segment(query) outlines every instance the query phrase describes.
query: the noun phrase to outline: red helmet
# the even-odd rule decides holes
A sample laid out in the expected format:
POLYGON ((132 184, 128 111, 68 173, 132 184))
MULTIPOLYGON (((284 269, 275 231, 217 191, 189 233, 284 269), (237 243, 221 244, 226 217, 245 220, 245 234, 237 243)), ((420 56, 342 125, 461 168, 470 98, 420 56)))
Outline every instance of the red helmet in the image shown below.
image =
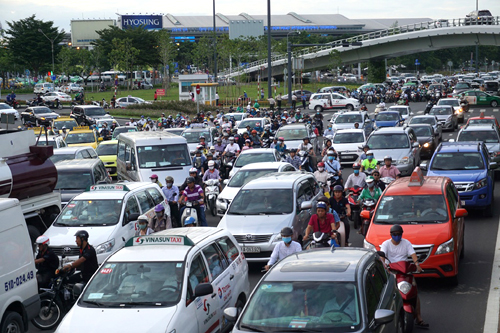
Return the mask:
POLYGON ((354 168, 352 169, 360 169, 360 164, 358 163, 354 163, 352 167, 354 168))
POLYGON ((324 162, 320 162, 316 165, 319 167, 325 167, 325 166, 324 162))
POLYGON ((253 134, 257 134, 257 131, 256 130, 252 130, 251 133, 253 134))

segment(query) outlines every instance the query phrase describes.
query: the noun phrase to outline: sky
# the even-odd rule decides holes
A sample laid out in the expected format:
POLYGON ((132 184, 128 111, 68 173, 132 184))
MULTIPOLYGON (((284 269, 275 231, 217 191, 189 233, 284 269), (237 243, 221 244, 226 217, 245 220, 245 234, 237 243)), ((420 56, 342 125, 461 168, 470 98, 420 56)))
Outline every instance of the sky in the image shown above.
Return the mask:
MULTIPOLYGON (((77 1, 69 0, 0 0, 0 19, 3 29, 8 28, 6 21, 13 21, 25 18, 35 14, 37 18, 46 21, 53 21, 55 25, 69 33, 71 19, 117 18, 116 13, 122 14, 129 13, 170 13, 176 16, 203 15, 212 15, 212 0, 193 0, 185 1, 133 0, 81 0, 77 1)), ((271 14, 286 14, 291 11, 300 14, 341 14, 350 19, 413 18, 420 18, 427 17, 435 19, 446 18, 461 18, 476 8, 476 0, 419 0, 415 1, 393 0, 379 0, 375 1, 359 0, 340 1, 322 0, 309 1, 299 0, 271 0, 271 14)), ((267 14, 267 1, 263 0, 216 0, 216 12, 228 15, 237 15, 243 12, 253 15, 267 14)), ((489 9, 494 16, 500 16, 500 0, 479 0, 479 9, 489 9)))

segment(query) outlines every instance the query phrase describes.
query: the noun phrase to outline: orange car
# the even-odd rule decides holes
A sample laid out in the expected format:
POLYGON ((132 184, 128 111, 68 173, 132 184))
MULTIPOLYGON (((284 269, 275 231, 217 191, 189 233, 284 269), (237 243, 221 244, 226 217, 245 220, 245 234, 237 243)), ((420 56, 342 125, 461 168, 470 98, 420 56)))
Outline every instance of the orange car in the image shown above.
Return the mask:
MULTIPOLYGON (((457 190, 449 177, 424 177, 418 166, 409 177, 404 177, 395 181, 388 186, 379 200, 375 209, 371 223, 364 242, 364 247, 375 250, 380 250, 380 245, 386 240, 390 238, 390 229, 393 224, 400 224, 404 229, 403 237, 412 243, 424 272, 418 275, 424 277, 448 278, 452 284, 458 284, 458 260, 464 256, 464 218, 467 214, 466 210, 462 208, 457 190)), ((370 218, 370 213, 364 210, 361 214, 361 218, 370 218)))
POLYGON ((494 124, 500 129, 500 125, 498 121, 495 116, 485 116, 484 112, 481 112, 479 117, 473 117, 469 118, 465 126, 473 125, 477 125, 494 124))

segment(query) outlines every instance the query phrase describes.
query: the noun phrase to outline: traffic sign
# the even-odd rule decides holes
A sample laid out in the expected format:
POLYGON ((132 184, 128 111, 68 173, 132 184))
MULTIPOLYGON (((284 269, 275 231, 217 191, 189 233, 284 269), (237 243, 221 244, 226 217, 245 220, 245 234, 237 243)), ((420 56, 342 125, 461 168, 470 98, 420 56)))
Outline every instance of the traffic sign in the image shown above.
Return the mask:
POLYGON ((199 95, 201 91, 200 85, 196 85, 196 93, 199 95))
POLYGON ((450 68, 451 67, 453 66, 453 62, 452 61, 448 61, 447 64, 450 68))
POLYGON ((419 60, 417 59, 415 59, 415 64, 416 66, 420 65, 419 60))
POLYGON ((157 91, 156 91, 158 96, 165 96, 165 89, 157 89, 157 91))

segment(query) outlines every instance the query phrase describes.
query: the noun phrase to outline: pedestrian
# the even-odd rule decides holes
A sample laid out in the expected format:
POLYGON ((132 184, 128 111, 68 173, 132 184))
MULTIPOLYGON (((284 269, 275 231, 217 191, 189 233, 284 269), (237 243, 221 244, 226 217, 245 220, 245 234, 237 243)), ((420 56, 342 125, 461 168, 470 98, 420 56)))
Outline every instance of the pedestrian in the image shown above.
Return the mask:
POLYGON ((297 96, 296 95, 292 93, 292 108, 295 112, 297 100, 297 96))
POLYGON ((278 110, 279 113, 281 113, 281 107, 282 99, 282 95, 280 92, 276 98, 278 110))
POLYGON ((219 104, 219 95, 216 91, 215 96, 216 102, 216 106, 220 105, 219 104))
POLYGON ((262 100, 264 100, 265 95, 264 90, 265 89, 261 88, 261 93, 260 91, 261 99, 262 100))
POLYGON ((274 111, 275 106, 275 102, 276 103, 274 98, 272 97, 271 96, 268 100, 270 105, 270 110, 273 111, 274 111))
POLYGON ((157 90, 155 90, 154 97, 154 101, 157 101, 157 90))
POLYGON ((306 97, 304 93, 305 92, 302 92, 301 97, 302 105, 304 110, 306 107, 306 97))

